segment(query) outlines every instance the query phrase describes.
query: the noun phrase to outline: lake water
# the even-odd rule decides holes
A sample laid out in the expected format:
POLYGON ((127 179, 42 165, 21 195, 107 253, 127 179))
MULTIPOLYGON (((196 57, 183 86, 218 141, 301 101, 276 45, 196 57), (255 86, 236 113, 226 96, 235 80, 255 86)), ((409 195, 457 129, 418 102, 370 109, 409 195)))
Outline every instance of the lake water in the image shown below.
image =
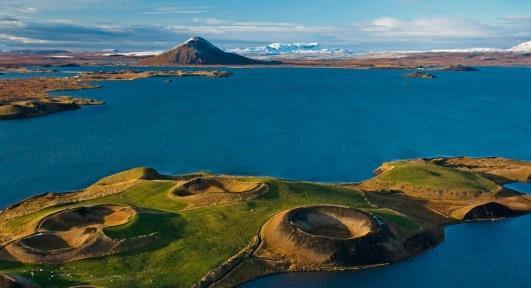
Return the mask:
MULTIPOLYGON (((103 99, 107 104, 20 121, 0 121, 0 207, 38 193, 80 189, 109 174, 137 166, 151 166, 164 173, 183 173, 205 170, 222 173, 249 175, 266 175, 303 180, 337 182, 359 181, 372 176, 372 170, 385 161, 406 158, 465 155, 470 156, 501 156, 527 160, 531 157, 531 68, 482 68, 480 72, 437 72, 438 79, 404 79, 405 71, 373 70, 272 68, 268 69, 232 69, 234 77, 218 79, 194 78, 178 78, 168 84, 163 77, 119 82, 102 82, 104 88, 63 93, 69 95, 103 99)), ((450 227, 444 244, 424 256, 386 268, 359 273, 325 274, 287 274, 265 278, 251 284, 269 288, 276 281, 305 280, 308 287, 340 287, 375 281, 374 287, 396 287, 397 279, 412 284, 439 274, 448 276, 459 272, 472 278, 483 272, 493 279, 514 280, 508 287, 525 287, 518 284, 531 284, 529 273, 518 274, 531 267, 530 251, 523 246, 531 241, 530 217, 526 216, 503 222, 471 224, 450 227), (481 248, 476 255, 468 250, 476 241, 481 248), (404 278, 407 269, 411 283, 404 278), (456 260, 459 253, 470 253, 456 260), (436 266, 427 267, 424 260, 436 266)), ((441 275, 439 287, 453 287, 441 275)))
POLYGON ((531 194, 531 183, 527 183, 513 182, 515 183, 511 183, 504 185, 504 186, 513 190, 528 194, 531 194))

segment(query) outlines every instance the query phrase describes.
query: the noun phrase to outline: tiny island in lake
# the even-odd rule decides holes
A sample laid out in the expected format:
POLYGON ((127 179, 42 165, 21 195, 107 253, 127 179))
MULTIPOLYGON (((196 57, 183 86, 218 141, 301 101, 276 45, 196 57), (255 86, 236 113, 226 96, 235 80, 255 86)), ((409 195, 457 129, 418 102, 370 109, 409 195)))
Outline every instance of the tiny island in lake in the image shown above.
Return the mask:
POLYGON ((530 287, 531 187, 531 42, 528 2, 509 1, 488 5, 450 1, 442 6, 431 1, 381 0, 386 13, 369 2, 332 0, 326 3, 233 1, 229 4, 206 0, 195 3, 97 1, 29 0, 5 5, 0 13, 0 238, 0 288, 114 288, 131 287, 166 288, 383 287, 530 287))

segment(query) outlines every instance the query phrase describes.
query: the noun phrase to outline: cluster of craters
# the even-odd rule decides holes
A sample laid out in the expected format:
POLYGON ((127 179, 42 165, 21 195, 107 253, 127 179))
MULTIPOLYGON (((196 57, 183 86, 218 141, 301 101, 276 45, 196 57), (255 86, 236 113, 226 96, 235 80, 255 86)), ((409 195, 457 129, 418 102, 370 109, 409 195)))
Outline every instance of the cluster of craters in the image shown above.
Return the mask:
POLYGON ((117 205, 97 205, 95 206, 84 206, 64 210, 48 215, 37 224, 34 233, 6 244, 0 251, 0 259, 11 260, 26 263, 60 263, 112 254, 118 252, 122 247, 124 242, 107 237, 103 232, 104 228, 128 223, 137 213, 132 207, 117 205))

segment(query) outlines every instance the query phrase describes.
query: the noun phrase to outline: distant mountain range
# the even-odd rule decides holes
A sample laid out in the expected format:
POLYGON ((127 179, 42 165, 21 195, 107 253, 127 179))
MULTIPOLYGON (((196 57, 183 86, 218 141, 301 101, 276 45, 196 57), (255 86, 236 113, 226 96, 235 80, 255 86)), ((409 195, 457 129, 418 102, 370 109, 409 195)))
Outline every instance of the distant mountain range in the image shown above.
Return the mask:
MULTIPOLYGON (((356 53, 346 49, 328 48, 314 42, 306 43, 283 43, 277 42, 266 45, 243 48, 231 48, 224 51, 214 46, 205 39, 198 37, 194 37, 173 49, 160 55, 143 60, 139 63, 146 65, 194 64, 235 64, 239 65, 244 64, 256 64, 257 59, 267 59, 273 57, 277 59, 331 59, 348 58, 353 56, 384 57, 392 57, 396 55, 423 53, 499 53, 505 52, 522 53, 531 52, 531 42, 526 42, 509 49, 489 48, 440 49, 412 51, 388 51, 362 52, 356 53), (254 59, 246 57, 253 57, 254 59)), ((136 53, 122 53, 126 56, 146 56, 151 53, 134 52, 136 53)))
POLYGON ((264 46, 260 46, 244 48, 239 48, 227 49, 227 51, 240 54, 252 56, 271 56, 294 55, 334 55, 336 56, 353 54, 349 50, 339 49, 324 48, 318 43, 313 42, 309 43, 282 43, 276 42, 264 46))
POLYGON ((376 51, 367 53, 364 55, 376 58, 397 55, 411 54, 430 53, 505 53, 531 53, 531 41, 528 41, 508 49, 492 48, 474 48, 452 49, 439 49, 427 50, 405 51, 376 51))
MULTIPOLYGON (((300 42, 290 43, 275 42, 266 45, 242 48, 233 48, 222 50, 203 38, 199 37, 193 37, 169 51, 158 50, 154 51, 125 52, 114 49, 102 50, 98 52, 83 52, 87 53, 97 53, 94 55, 110 56, 143 57, 138 64, 143 65, 242 65, 271 63, 263 60, 272 58, 281 60, 296 59, 332 59, 349 58, 354 56, 379 57, 392 57, 399 55, 422 53, 501 53, 505 52, 520 53, 531 53, 531 41, 525 42, 508 49, 492 48, 441 49, 408 51, 363 51, 354 52, 348 49, 330 48, 315 42, 304 43, 300 42)), ((25 56, 41 56, 59 58, 59 57, 70 58, 77 53, 64 50, 40 49, 22 49, 16 50, 0 51, 4 53, 25 56)))
POLYGON ((163 66, 166 65, 239 65, 262 64, 265 62, 249 58, 233 53, 226 52, 222 50, 203 38, 199 37, 192 37, 192 38, 172 49, 159 55, 154 56, 143 59, 138 62, 138 65, 163 66))
POLYGON ((528 53, 526 52, 531 52, 531 41, 527 41, 529 42, 525 42, 513 47, 510 49, 508 49, 512 52, 523 52, 528 53))

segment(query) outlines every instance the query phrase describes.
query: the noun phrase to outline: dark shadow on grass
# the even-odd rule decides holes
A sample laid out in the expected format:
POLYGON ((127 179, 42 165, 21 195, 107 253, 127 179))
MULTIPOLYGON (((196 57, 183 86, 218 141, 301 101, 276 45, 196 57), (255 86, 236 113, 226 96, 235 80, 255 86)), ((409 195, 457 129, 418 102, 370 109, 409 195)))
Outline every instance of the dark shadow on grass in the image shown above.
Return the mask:
POLYGON ((132 255, 143 252, 156 250, 164 247, 174 241, 180 239, 186 226, 186 222, 181 215, 174 213, 147 213, 143 212, 135 216, 131 222, 125 225, 105 229, 104 233, 108 236, 115 239, 126 239, 156 233, 157 237, 157 240, 141 248, 119 253, 119 255, 132 255))

